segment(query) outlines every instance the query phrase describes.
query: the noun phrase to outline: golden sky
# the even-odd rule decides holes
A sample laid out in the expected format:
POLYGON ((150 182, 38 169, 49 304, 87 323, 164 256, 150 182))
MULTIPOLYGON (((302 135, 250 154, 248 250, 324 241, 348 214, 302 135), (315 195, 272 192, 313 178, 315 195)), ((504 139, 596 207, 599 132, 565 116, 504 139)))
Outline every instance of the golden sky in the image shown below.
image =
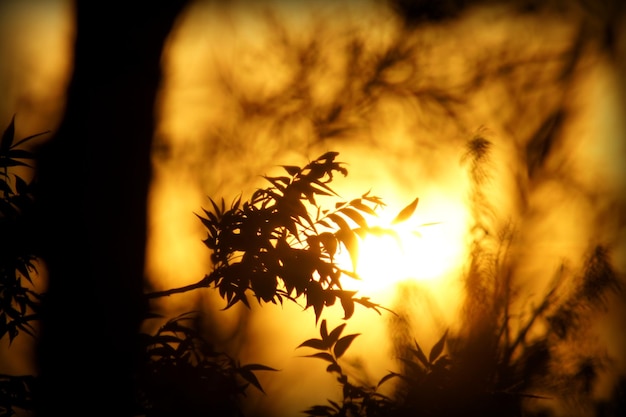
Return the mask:
MULTIPOLYGON (((264 185, 261 175, 279 174, 281 164, 302 165, 329 149, 340 152, 340 159, 348 163, 349 178, 336 180, 339 193, 348 200, 370 189, 389 204, 384 216, 388 220, 415 197, 421 198, 405 243, 408 258, 388 250, 392 242, 366 244, 362 266, 366 282, 359 290, 386 305, 396 305, 421 317, 415 330, 419 342, 429 346, 448 327, 455 327, 462 299, 462 276, 471 239, 471 184, 468 164, 461 163, 467 141, 479 133, 492 143, 483 203, 493 208, 492 233, 504 230, 507 225, 516 230, 512 253, 525 261, 516 264, 515 277, 522 287, 521 303, 531 303, 544 291, 561 262, 575 269, 592 243, 611 242, 616 266, 625 271, 622 191, 626 185, 621 162, 625 152, 623 108, 624 88, 618 65, 603 54, 593 31, 580 35, 582 19, 598 22, 575 7, 560 12, 525 14, 500 5, 471 9, 458 19, 413 30, 404 28, 395 14, 381 2, 234 2, 227 5, 198 1, 187 10, 170 38, 164 57, 165 78, 160 98, 152 209, 149 274, 162 287, 193 282, 207 271, 208 255, 202 245, 203 228, 189 213, 208 206, 208 197, 230 200, 264 185), (533 138, 541 137, 543 123, 562 114, 549 155, 537 169, 528 162, 535 151, 533 138), (579 35, 589 37, 580 56, 569 55, 579 35), (423 228, 419 239, 409 232, 430 221, 439 224, 423 228), (571 75, 561 77, 569 58, 575 62, 571 75)), ((320 364, 308 364, 293 349, 302 341, 316 334, 313 317, 290 305, 283 308, 253 307, 251 315, 238 311, 225 314, 224 332, 230 335, 239 326, 246 329, 240 351, 242 357, 281 368, 281 374, 263 379, 269 394, 250 407, 269 407, 285 416, 339 393, 321 390, 330 377, 320 364), (294 383, 306 365, 307 379, 294 383)), ((373 380, 393 366, 386 318, 367 310, 357 311, 347 330, 362 334, 352 348, 353 360, 367 358, 373 380)), ((623 323, 623 307, 611 306, 614 316, 603 316, 598 329, 613 353, 625 350, 626 341, 619 330, 623 323)), ((329 321, 340 323, 340 312, 327 312, 329 321)), ((209 307, 215 302, 215 312, 222 302, 206 295, 209 307)), ((619 368, 626 368, 623 356, 619 368)))
MULTIPOLYGON (((188 7, 169 38, 163 57, 164 78, 157 106, 153 184, 150 200, 147 272, 151 284, 160 289, 195 282, 210 270, 209 255, 203 245, 204 229, 193 213, 209 205, 208 197, 231 199, 265 185, 261 176, 280 173, 279 165, 301 165, 332 149, 348 164, 349 176, 336 181, 336 189, 348 200, 371 190, 388 204, 381 221, 388 221, 416 196, 421 200, 407 227, 403 258, 390 242, 368 242, 360 265, 367 282, 357 289, 383 304, 401 308, 415 317, 415 338, 423 345, 430 346, 446 328, 459 323, 466 259, 473 237, 471 230, 474 205, 470 164, 462 162, 468 140, 479 134, 493 143, 480 203, 491 208, 490 231, 516 230, 511 252, 518 260, 514 275, 521 288, 520 304, 536 301, 561 263, 575 269, 591 244, 607 243, 612 250, 614 267, 622 274, 626 272, 625 178, 623 165, 626 152, 625 83, 622 75, 626 69, 626 33, 616 33, 617 55, 606 52, 599 34, 603 16, 574 6, 528 14, 500 5, 470 8, 453 20, 408 29, 383 1, 245 1, 221 2, 197 0, 188 7), (558 124, 549 154, 537 165, 537 142, 551 120, 558 124), (579 56, 571 53, 577 39, 584 39, 579 56)), ((12 0, 0 4, 0 122, 7 124, 15 112, 19 137, 56 128, 64 108, 64 92, 69 78, 73 29, 68 0, 23 2, 12 0)), ((267 306, 221 312, 222 301, 209 291, 172 298, 168 312, 203 307, 243 360, 280 368, 282 372, 259 376, 268 396, 252 394, 248 409, 268 409, 277 417, 290 417, 300 410, 338 395, 321 363, 297 357, 296 345, 317 334, 313 313, 290 304, 281 309, 267 306)), ((365 358, 373 381, 394 366, 388 316, 358 308, 346 331, 360 334, 349 353, 355 367, 365 358)), ((599 316, 592 330, 616 358, 615 369, 626 373, 625 307, 620 299, 611 297, 607 313, 599 316)), ((331 326, 341 323, 341 310, 324 313, 331 326)), ((611 375, 602 389, 597 394, 606 395, 611 375)))

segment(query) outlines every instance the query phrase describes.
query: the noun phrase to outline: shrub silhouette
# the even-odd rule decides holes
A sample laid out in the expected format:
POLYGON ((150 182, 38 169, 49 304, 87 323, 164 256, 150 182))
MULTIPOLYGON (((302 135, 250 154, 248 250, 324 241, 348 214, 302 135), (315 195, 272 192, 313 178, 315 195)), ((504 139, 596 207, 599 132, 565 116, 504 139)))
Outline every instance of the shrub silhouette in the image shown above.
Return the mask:
MULTIPOLYGON (((348 175, 342 163, 335 161, 336 152, 328 152, 303 167, 284 166, 290 177, 266 177, 273 187, 258 190, 249 202, 236 201, 228 210, 211 200, 213 211, 203 210, 206 217, 198 216, 209 232, 205 243, 212 252, 214 270, 195 285, 146 294, 147 300, 214 285, 230 307, 240 302, 249 307, 249 292, 260 303, 306 300, 306 309, 313 307, 316 323, 323 310, 339 300, 347 320, 354 314, 355 303, 379 311, 385 308, 364 297, 357 298, 354 291, 343 290, 341 283, 342 275, 358 279, 354 272, 341 269, 333 258, 342 244, 355 262, 358 251, 358 236, 370 232, 365 216, 375 216, 378 208, 384 205, 381 199, 366 193, 353 201, 336 203, 333 210, 321 210, 316 201, 317 196, 338 196, 328 185, 335 172, 348 175), (317 209, 313 218, 308 212, 311 208, 317 209)), ((220 415, 240 415, 239 400, 250 385, 263 391, 255 372, 277 370, 262 364, 241 364, 226 353, 217 351, 197 327, 198 316, 190 312, 168 320, 153 334, 141 334, 138 350, 136 375, 137 393, 134 415, 161 416, 183 413, 187 415, 205 415, 208 411, 220 415)), ((31 274, 35 271, 36 250, 30 228, 36 223, 29 216, 36 199, 32 194, 34 185, 9 172, 9 167, 26 166, 20 159, 35 159, 35 155, 17 147, 41 134, 33 135, 14 143, 14 120, 12 120, 0 143, 2 202, 0 208, 3 244, 12 243, 1 251, 1 337, 8 335, 11 342, 21 332, 36 337, 32 323, 39 319, 39 301, 44 295, 26 286, 23 279, 32 284, 31 274)), ((3 415, 13 415, 17 409, 36 410, 36 376, 0 375, 0 403, 3 415)), ((349 345, 347 336, 338 340, 334 351, 337 359, 349 345)), ((146 319, 158 317, 148 309, 145 313, 146 319)))
MULTIPOLYGON (((300 348, 307 347, 320 351, 304 357, 317 358, 329 363, 325 371, 336 375, 336 379, 342 385, 342 402, 328 401, 330 405, 315 405, 303 411, 307 416, 344 416, 351 415, 358 416, 362 415, 371 416, 388 416, 394 408, 394 402, 388 397, 378 392, 376 387, 371 387, 355 384, 349 381, 349 377, 338 362, 359 334, 351 334, 341 337, 342 332, 346 326, 345 322, 328 333, 327 324, 323 319, 320 328, 320 338, 308 339, 297 347, 300 348)), ((396 374, 390 374, 380 379, 379 386, 396 374)))
POLYGON ((138 373, 138 401, 140 408, 139 413, 147 416, 198 415, 220 415, 229 416, 242 415, 238 407, 240 396, 244 396, 249 384, 260 390, 264 391, 254 373, 256 371, 275 371, 275 369, 259 364, 242 365, 224 352, 219 352, 203 337, 194 324, 199 316, 187 313, 167 321, 154 335, 143 334, 139 348, 141 372, 138 373))
MULTIPOLYGON (((33 274, 37 273, 36 265, 37 253, 33 236, 33 201, 34 182, 28 182, 14 171, 15 167, 33 168, 26 161, 34 161, 36 155, 21 146, 27 142, 47 133, 43 132, 15 140, 15 116, 12 117, 0 140, 0 339, 8 336, 10 344, 21 332, 34 337, 35 331, 33 324, 39 319, 41 294, 33 289, 33 274)), ((33 392, 36 386, 36 379, 31 375, 12 375, 0 374, 0 415, 13 415, 15 407, 30 410, 33 406, 33 392)))
MULTIPOLYGON (((618 277, 609 261, 609 250, 600 244, 592 247, 580 272, 560 268, 539 305, 527 311, 512 311, 517 293, 511 276, 516 262, 507 250, 514 236, 511 226, 496 233, 485 233, 475 240, 465 279, 467 298, 460 332, 445 331, 427 354, 417 342, 398 344, 400 370, 383 375, 374 387, 355 381, 340 362, 359 334, 342 335, 348 323, 343 323, 329 331, 326 320, 318 322, 324 309, 340 304, 346 321, 353 316, 356 304, 378 311, 390 311, 397 326, 402 316, 344 287, 345 279, 360 279, 354 270, 361 238, 370 233, 394 233, 371 225, 369 221, 385 204, 381 198, 366 193, 349 201, 342 201, 330 185, 335 173, 349 174, 343 163, 336 161, 337 152, 327 152, 304 166, 282 166, 287 175, 265 178, 272 186, 255 191, 248 202, 238 198, 229 207, 210 198, 211 208, 196 216, 207 230, 206 247, 211 251, 212 271, 193 285, 145 294, 147 300, 209 287, 215 289, 225 301, 225 310, 240 303, 250 308, 250 297, 260 304, 303 301, 304 310, 312 309, 321 337, 306 340, 297 347, 316 351, 304 357, 321 360, 341 387, 342 399, 302 410, 308 416, 402 417, 412 415, 439 416, 514 416, 545 415, 547 409, 529 410, 525 402, 530 399, 544 401, 563 396, 584 396, 590 394, 596 373, 604 364, 602 357, 586 351, 577 356, 574 373, 564 374, 553 366, 561 359, 558 348, 583 331, 589 312, 604 305, 608 292, 621 290, 618 277), (347 250, 353 264, 352 270, 342 268, 335 258, 340 250, 347 250), (391 395, 383 395, 378 388, 393 378, 396 383, 391 395), (317 201, 324 196, 337 200, 330 209, 323 208, 317 201), (567 292, 562 289, 565 280, 574 284, 567 292)), ((255 373, 278 370, 263 364, 242 364, 225 352, 219 352, 201 330, 200 315, 190 312, 166 320, 153 334, 142 333, 137 347, 136 402, 132 414, 156 417, 175 415, 243 415, 239 403, 249 387, 264 391, 255 373)), ((15 141, 13 119, 0 141, 0 190, 0 226, 3 236, 0 257, 0 338, 8 336, 11 343, 20 332, 35 338, 33 322, 39 319, 39 300, 44 296, 33 289, 32 279, 38 254, 32 240, 32 206, 36 203, 35 186, 8 169, 27 164, 21 160, 35 159, 35 155, 18 147, 43 133, 15 141)), ((469 143, 465 162, 470 160, 475 228, 489 230, 489 208, 479 186, 487 173, 483 165, 489 157, 490 142, 478 134, 469 143)), ((32 375, 0 375, 0 415, 13 415, 17 409, 35 410, 37 402, 37 377, 32 375)), ((398 213, 393 222, 403 222, 415 212, 417 198, 398 213)), ((158 316, 147 308, 146 320, 158 316)), ((406 338, 412 329, 402 328, 406 338)))
POLYGON ((23 160, 34 160, 36 155, 20 146, 48 132, 43 132, 15 141, 15 115, 0 139, 0 237, 0 293, 2 294, 0 312, 0 339, 8 334, 10 342, 22 331, 33 336, 33 329, 30 323, 38 318, 39 295, 26 284, 33 284, 31 274, 36 272, 35 263, 36 259, 32 226, 34 183, 26 180, 14 172, 10 172, 9 168, 20 167, 33 168, 23 160))
MULTIPOLYGON (((303 411, 310 416, 381 416, 404 417, 417 415, 447 417, 479 415, 485 417, 547 416, 556 401, 567 404, 571 400, 579 407, 589 401, 596 375, 607 363, 601 352, 590 351, 576 352, 569 348, 575 339, 585 337, 584 332, 592 313, 602 309, 609 293, 621 291, 619 278, 609 261, 609 250, 601 245, 591 246, 580 271, 569 271, 563 266, 556 271, 553 281, 536 307, 515 308, 519 290, 512 278, 517 259, 508 251, 514 237, 510 224, 496 234, 492 228, 492 210, 481 188, 489 174, 488 165, 491 143, 478 133, 467 145, 467 153, 463 161, 469 164, 473 188, 471 196, 475 229, 487 230, 476 238, 468 260, 468 269, 464 279, 466 289, 465 314, 456 333, 446 330, 427 355, 415 339, 410 343, 405 342, 412 332, 401 312, 392 317, 392 326, 402 334, 398 346, 400 369, 384 375, 376 386, 353 385, 344 373, 338 360, 357 335, 346 336, 337 356, 334 345, 345 324, 328 333, 323 322, 320 339, 310 339, 298 346, 313 348, 321 352, 308 356, 330 363, 326 370, 336 376, 343 389, 343 403, 328 400, 330 405, 315 405, 303 411), (391 379, 397 380, 392 395, 388 397, 376 392, 380 385, 391 379), (574 363, 574 370, 568 372, 560 368, 568 361, 574 363), (563 348, 570 354, 564 359, 563 348), (565 290, 565 281, 571 288, 565 290)), ((607 406, 590 404, 601 413, 607 406)), ((616 394, 615 404, 623 404, 620 394, 616 394)))

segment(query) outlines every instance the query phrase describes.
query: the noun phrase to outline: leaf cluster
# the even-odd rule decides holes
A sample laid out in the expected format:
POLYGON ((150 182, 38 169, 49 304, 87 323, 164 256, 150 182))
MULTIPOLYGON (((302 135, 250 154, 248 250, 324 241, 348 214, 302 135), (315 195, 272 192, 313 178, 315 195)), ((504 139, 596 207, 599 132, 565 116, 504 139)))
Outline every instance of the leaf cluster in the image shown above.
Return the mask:
POLYGON ((404 355, 399 358, 402 365, 402 371, 398 373, 390 372, 385 378, 398 377, 402 382, 398 384, 394 399, 397 407, 396 415, 401 416, 410 414, 411 410, 423 409, 430 415, 448 415, 446 407, 450 405, 451 398, 456 396, 453 379, 454 363, 452 359, 448 354, 444 354, 448 340, 448 330, 446 330, 438 341, 434 343, 427 355, 415 339, 412 346, 408 346, 404 351, 404 355))
POLYGON ((323 320, 320 333, 321 339, 309 339, 297 347, 308 347, 321 351, 305 357, 319 358, 329 363, 326 370, 330 373, 336 373, 338 382, 342 385, 343 400, 341 404, 328 400, 330 405, 315 405, 304 411, 308 416, 368 416, 399 416, 408 415, 420 410, 428 415, 446 415, 433 413, 437 409, 432 406, 434 398, 443 396, 450 385, 450 367, 452 362, 448 354, 443 354, 447 339, 448 331, 434 344, 427 356, 415 340, 414 347, 408 349, 409 356, 400 359, 405 366, 403 372, 389 372, 373 387, 351 383, 338 362, 339 357, 343 355, 358 334, 352 334, 339 338, 346 324, 342 324, 328 333, 323 320), (393 399, 376 391, 383 383, 398 377, 403 383, 397 388, 393 399))
POLYGON ((255 373, 259 371, 276 371, 276 369, 260 364, 242 364, 224 352, 219 352, 202 335, 195 324, 197 317, 189 312, 169 320, 153 334, 142 333, 140 345, 141 367, 137 375, 139 394, 138 402, 140 409, 137 414, 143 414, 147 416, 170 415, 191 415, 200 411, 210 416, 212 411, 220 415, 242 415, 238 407, 240 396, 244 396, 250 384, 263 393, 263 389, 255 373))
POLYGON ((448 334, 447 329, 443 335, 432 347, 428 356, 428 358, 415 339, 414 341, 414 347, 407 349, 411 356, 399 359, 407 366, 408 372, 400 374, 391 373, 387 376, 393 375, 400 376, 415 385, 429 385, 442 386, 441 382, 448 378, 448 371, 452 361, 448 355, 442 355, 444 350, 448 334))
POLYGON ((388 416, 393 406, 391 399, 377 391, 377 388, 391 377, 385 376, 375 387, 364 386, 350 382, 349 378, 339 363, 339 359, 344 355, 349 347, 359 334, 351 334, 340 337, 347 323, 344 323, 336 327, 329 332, 326 320, 322 320, 320 327, 320 338, 309 339, 300 344, 298 348, 309 347, 319 352, 307 355, 306 358, 316 358, 328 363, 326 371, 336 375, 336 379, 342 385, 342 399, 341 403, 328 399, 329 405, 315 405, 302 412, 309 416, 343 417, 350 416, 388 416))
MULTIPOLYGON (((383 408, 385 416, 401 417, 417 415, 446 416, 480 415, 485 417, 526 415, 526 400, 549 401, 551 396, 562 398, 568 396, 579 399, 589 397, 595 377, 604 365, 602 357, 588 352, 576 354, 574 372, 564 373, 560 368, 559 344, 571 343, 581 337, 590 312, 606 306, 607 295, 621 292, 620 278, 611 264, 609 250, 601 245, 592 247, 579 273, 568 277, 561 268, 540 303, 527 310, 512 311, 518 292, 512 278, 516 260, 509 251, 513 235, 512 229, 505 228, 498 233, 487 233, 477 238, 469 259, 469 270, 466 278, 467 310, 459 334, 451 335, 446 331, 427 354, 415 340, 412 344, 399 346, 401 372, 390 372, 381 379, 378 385, 394 378, 397 382, 391 399, 376 397, 378 408, 357 406, 350 402, 349 392, 370 393, 370 387, 355 386, 346 379, 340 379, 348 406, 335 402, 311 407, 304 412, 313 416, 375 416, 383 408)), ((491 208, 485 201, 481 189, 483 177, 476 174, 489 175, 488 171, 481 171, 489 153, 489 142, 475 137, 470 144, 469 155, 473 157, 472 178, 474 188, 476 228, 489 229, 487 224, 492 217, 491 208)), ((300 346, 320 350, 310 356, 329 362, 326 371, 344 375, 334 351, 343 325, 328 334, 324 325, 319 339, 309 339, 300 346)), ((400 222, 416 208, 417 200, 400 212, 396 218, 400 222)), ((347 346, 339 349, 342 356, 347 346)))
MULTIPOLYGON (((21 167, 32 170, 32 165, 26 162, 35 160, 35 154, 21 146, 27 142, 46 133, 31 135, 16 141, 15 134, 15 116, 14 116, 0 138, 0 340, 8 335, 10 344, 22 332, 34 337, 35 333, 33 323, 39 319, 41 294, 33 290, 33 274, 37 272, 35 264, 37 259, 32 237, 31 218, 34 201, 33 197, 34 185, 15 173, 15 169, 21 167)), ((34 407, 33 392, 37 379, 31 375, 20 376, 2 374, 0 378, 0 416, 10 416, 16 413, 15 408, 28 410, 34 407)))
POLYGON ((212 252, 213 272, 205 277, 204 285, 216 287, 221 297, 227 301, 226 309, 240 302, 250 307, 248 294, 252 294, 260 304, 265 303, 282 304, 284 299, 296 302, 300 298, 306 299, 305 309, 312 307, 318 322, 324 308, 340 300, 346 319, 351 318, 356 303, 380 312, 381 307, 365 297, 355 298, 356 292, 343 290, 341 278, 345 275, 358 280, 355 270, 360 241, 371 230, 368 221, 384 203, 380 198, 366 193, 360 197, 346 202, 337 202, 332 210, 321 208, 317 201, 322 196, 340 197, 329 185, 337 171, 345 176, 349 173, 343 163, 335 161, 338 152, 328 152, 302 167, 288 165, 282 166, 287 175, 274 177, 263 176, 272 185, 255 191, 249 201, 242 202, 240 197, 227 208, 223 199, 220 204, 211 199, 211 210, 203 209, 204 215, 197 215, 207 231, 207 237, 203 242, 212 252), (353 265, 352 271, 342 269, 335 260, 340 250, 347 250, 353 265))
POLYGON ((48 132, 43 132, 26 137, 15 142, 15 115, 11 121, 3 133, 0 143, 0 192, 2 196, 0 199, 0 217, 4 218, 6 217, 14 219, 24 210, 30 206, 31 202, 31 188, 32 184, 27 183, 23 178, 9 171, 10 168, 19 167, 33 168, 23 160, 34 160, 35 156, 33 152, 20 148, 21 145, 48 132))
POLYGON ((20 140, 15 141, 15 115, 0 138, 0 339, 8 334, 11 342, 22 331, 34 335, 31 322, 38 319, 38 307, 41 295, 27 287, 33 285, 32 276, 36 271, 31 225, 29 221, 33 206, 33 183, 27 183, 25 179, 13 172, 15 167, 33 168, 26 161, 35 160, 35 154, 20 147, 25 143, 48 132, 31 135, 20 140))

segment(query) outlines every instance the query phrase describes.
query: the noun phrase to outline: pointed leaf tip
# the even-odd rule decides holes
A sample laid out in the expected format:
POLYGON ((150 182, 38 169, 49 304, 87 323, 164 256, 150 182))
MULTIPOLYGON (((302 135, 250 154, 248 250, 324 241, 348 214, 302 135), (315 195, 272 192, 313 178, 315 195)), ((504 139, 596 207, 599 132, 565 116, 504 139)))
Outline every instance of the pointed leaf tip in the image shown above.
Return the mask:
POLYGON ((339 339, 333 349, 334 354, 337 359, 341 357, 345 352, 353 341, 360 334, 350 334, 339 339))
POLYGON ((381 378, 377 385, 377 388, 390 379, 399 376, 399 374, 390 371, 388 374, 381 378))
POLYGON ((418 204, 419 200, 419 198, 415 198, 412 202, 400 211, 396 217, 392 220, 391 224, 395 224, 403 222, 409 219, 414 212, 418 204))
POLYGON ((429 357, 429 362, 432 364, 439 356, 442 352, 444 347, 448 332, 448 330, 446 330, 441 338, 435 344, 432 348, 429 357))

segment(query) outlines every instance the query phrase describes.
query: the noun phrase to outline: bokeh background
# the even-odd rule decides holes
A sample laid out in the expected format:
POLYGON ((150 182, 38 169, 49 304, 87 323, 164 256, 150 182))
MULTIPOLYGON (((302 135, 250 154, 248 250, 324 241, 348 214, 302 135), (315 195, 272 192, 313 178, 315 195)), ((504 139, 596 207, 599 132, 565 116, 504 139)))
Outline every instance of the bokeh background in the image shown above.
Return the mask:
MULTIPOLYGON (((343 198, 352 199, 369 190, 388 204, 381 216, 382 225, 418 196, 418 208, 406 226, 411 232, 402 250, 395 250, 393 242, 367 242, 358 265, 364 282, 351 284, 363 295, 404 314, 413 338, 430 347, 447 328, 457 330, 463 310, 465 272, 472 242, 486 230, 474 228, 479 219, 491 233, 514 232, 509 250, 515 258, 514 280, 518 284, 520 305, 537 303, 561 265, 577 269, 590 248, 599 243, 609 247, 613 266, 622 276, 626 271, 626 117, 626 37, 624 11, 619 2, 555 1, 442 1, 220 1, 196 0, 184 11, 167 41, 162 60, 163 82, 155 108, 158 119, 154 141, 146 283, 149 289, 165 289, 198 281, 210 268, 209 254, 202 242, 205 233, 196 216, 211 198, 229 201, 265 185, 262 175, 279 175, 281 165, 302 165, 327 151, 338 151, 350 174, 333 182, 343 198), (479 195, 466 154, 468 141, 479 135, 491 142, 489 159, 481 166, 479 195), (476 206, 488 207, 488 213, 477 219, 476 206)), ((279 368, 281 372, 258 375, 267 395, 250 392, 246 410, 285 417, 340 394, 321 363, 302 357, 296 346, 317 334, 313 312, 293 304, 221 310, 225 303, 209 289, 167 298, 158 308, 166 315, 201 309, 215 341, 245 362, 256 362, 279 368)), ((73 27, 71 2, 66 0, 2 1, 0 8, 0 122, 7 124, 15 113, 18 137, 56 128, 64 112, 64 93, 71 74, 73 27)), ((360 334, 346 358, 361 375, 375 382, 395 366, 393 317, 358 308, 346 331, 360 334)), ((588 338, 573 342, 572 349, 601 349, 612 360, 592 395, 608 399, 619 376, 626 374, 626 309, 622 294, 608 297, 604 311, 595 314, 588 338)), ((30 346, 26 343, 1 365, 9 371, 29 368, 30 346)), ((342 311, 328 310, 324 316, 332 327, 341 323, 342 311)))

